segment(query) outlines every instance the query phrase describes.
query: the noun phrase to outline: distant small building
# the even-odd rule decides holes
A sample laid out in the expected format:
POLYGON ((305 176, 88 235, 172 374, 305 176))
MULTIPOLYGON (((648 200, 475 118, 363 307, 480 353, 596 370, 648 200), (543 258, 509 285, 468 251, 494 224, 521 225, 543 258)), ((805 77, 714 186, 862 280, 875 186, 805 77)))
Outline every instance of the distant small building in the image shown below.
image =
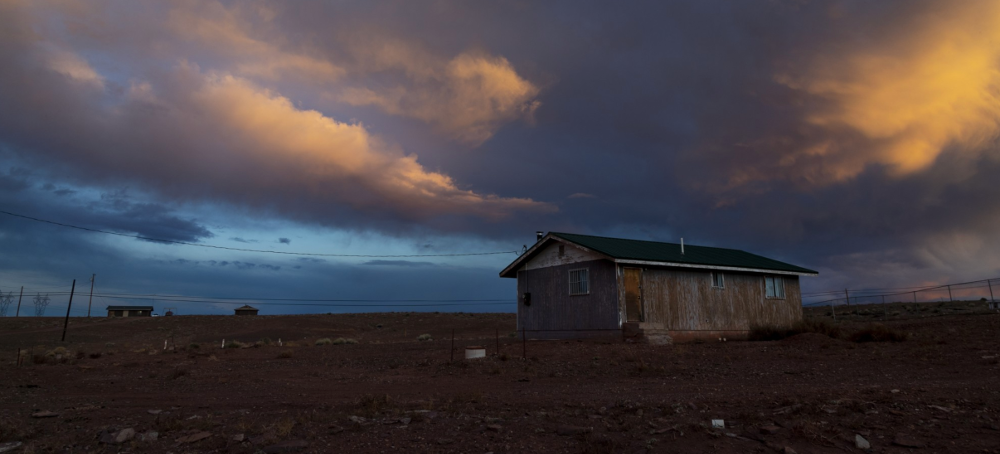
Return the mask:
POLYGON ((108 317, 150 317, 153 310, 153 306, 108 306, 107 309, 108 313, 108 317))
POLYGON ((258 309, 252 307, 248 305, 243 306, 235 309, 235 315, 239 316, 242 315, 258 315, 258 309))

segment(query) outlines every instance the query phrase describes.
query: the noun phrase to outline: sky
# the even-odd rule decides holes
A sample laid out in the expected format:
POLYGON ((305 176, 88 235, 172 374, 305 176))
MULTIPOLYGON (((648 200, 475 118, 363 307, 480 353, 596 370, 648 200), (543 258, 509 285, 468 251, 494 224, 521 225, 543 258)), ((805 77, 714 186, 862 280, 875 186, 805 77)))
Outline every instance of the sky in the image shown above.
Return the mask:
POLYGON ((95 233, 0 214, 0 292, 52 295, 48 315, 64 313, 72 280, 86 294, 95 273, 95 293, 159 295, 128 300, 97 296, 93 307, 136 302, 182 313, 231 313, 233 304, 170 301, 161 295, 256 299, 264 313, 413 310, 514 311, 515 284, 497 275, 539 231, 569 232, 742 249, 820 271, 801 280, 806 294, 840 289, 907 288, 1000 277, 1000 18, 1000 3, 989 1, 706 0, 665 2, 391 1, 295 2, 0 0, 0 210, 126 236, 95 233), (136 239, 128 235, 221 247, 328 255, 310 256, 227 250, 136 239), (335 305, 291 306, 281 298, 352 300, 335 305))

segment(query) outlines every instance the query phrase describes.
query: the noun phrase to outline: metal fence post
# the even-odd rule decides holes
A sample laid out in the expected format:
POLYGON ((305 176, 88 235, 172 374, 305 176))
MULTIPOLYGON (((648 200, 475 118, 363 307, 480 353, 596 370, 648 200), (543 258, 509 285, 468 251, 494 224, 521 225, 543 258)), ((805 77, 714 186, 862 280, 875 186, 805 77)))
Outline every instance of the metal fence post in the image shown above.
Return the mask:
POLYGON ((952 296, 951 287, 950 285, 947 285, 947 287, 949 295, 949 302, 953 302, 954 301, 952 296))
POLYGON ((523 354, 523 359, 526 359, 526 332, 525 328, 522 327, 522 334, 523 354))

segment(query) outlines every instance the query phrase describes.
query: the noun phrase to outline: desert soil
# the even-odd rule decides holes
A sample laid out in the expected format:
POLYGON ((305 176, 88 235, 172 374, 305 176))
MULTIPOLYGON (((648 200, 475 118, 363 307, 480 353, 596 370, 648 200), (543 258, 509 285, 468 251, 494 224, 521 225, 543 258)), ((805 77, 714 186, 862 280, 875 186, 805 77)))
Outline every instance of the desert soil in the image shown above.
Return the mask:
MULTIPOLYGON (((947 316, 887 320, 888 326, 911 333, 910 340, 894 343, 853 343, 812 333, 769 342, 718 341, 667 346, 626 343, 619 338, 560 341, 523 341, 513 336, 514 315, 416 313, 234 317, 192 316, 122 319, 71 319, 66 342, 61 344, 61 318, 0 318, 0 448, 18 446, 9 452, 149 452, 153 453, 372 452, 506 453, 511 452, 829 453, 858 452, 859 436, 878 453, 928 452, 1000 453, 999 315, 994 313, 962 314, 949 311, 947 316), (488 357, 474 360, 461 359, 466 345, 485 345, 488 357), (357 340, 353 343, 315 345, 321 338, 357 340), (243 348, 221 348, 223 339, 248 344, 243 348), (451 360, 451 330, 455 330, 455 361, 451 360), (17 349, 25 349, 22 366, 17 364, 17 349), (421 334, 430 334, 433 340, 417 341, 421 334)), ((838 320, 847 330, 862 326, 875 316, 857 315, 856 320, 838 320)))

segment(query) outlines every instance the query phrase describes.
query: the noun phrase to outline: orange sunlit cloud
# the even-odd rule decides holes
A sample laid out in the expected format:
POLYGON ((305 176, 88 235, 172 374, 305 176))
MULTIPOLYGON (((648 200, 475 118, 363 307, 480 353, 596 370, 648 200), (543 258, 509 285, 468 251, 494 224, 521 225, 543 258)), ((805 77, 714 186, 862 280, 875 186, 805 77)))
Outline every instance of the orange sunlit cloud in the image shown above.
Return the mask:
POLYGON ((965 153, 977 153, 1000 132, 1000 4, 980 2, 956 2, 920 14, 902 27, 871 40, 845 44, 830 44, 828 49, 822 50, 802 68, 790 69, 775 76, 777 82, 822 101, 822 106, 808 114, 804 121, 820 130, 815 143, 794 149, 782 158, 782 165, 807 173, 818 184, 840 181, 856 176, 871 164, 885 165, 893 176, 903 176, 927 169, 940 154, 950 149, 965 153), (852 135, 864 138, 862 142, 845 138, 852 135))

